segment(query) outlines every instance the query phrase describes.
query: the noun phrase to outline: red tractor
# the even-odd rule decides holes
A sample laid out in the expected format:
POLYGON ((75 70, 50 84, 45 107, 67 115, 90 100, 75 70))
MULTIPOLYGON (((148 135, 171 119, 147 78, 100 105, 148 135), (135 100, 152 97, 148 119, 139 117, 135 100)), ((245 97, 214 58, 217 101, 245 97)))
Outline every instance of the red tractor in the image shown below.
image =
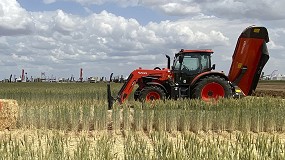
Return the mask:
MULTIPOLYGON (((211 50, 186 50, 182 49, 180 52, 176 53, 173 61, 173 65, 170 68, 170 57, 166 55, 168 61, 167 68, 162 68, 156 67, 153 69, 137 69, 132 72, 120 90, 115 98, 111 96, 110 82, 107 83, 109 110, 112 106, 115 99, 120 103, 123 103, 131 93, 135 85, 138 84, 138 87, 134 93, 134 100, 147 101, 160 99, 197 98, 207 101, 211 99, 217 99, 224 96, 225 98, 246 96, 251 94, 255 90, 262 70, 269 58, 269 55, 266 44, 269 40, 267 29, 263 27, 252 26, 245 29, 241 34, 237 42, 236 48, 232 58, 233 59, 229 75, 227 76, 222 72, 213 71, 215 68, 215 64, 211 65, 211 56, 214 52, 211 50)), ((110 80, 111 81, 112 74, 111 73, 110 80)))

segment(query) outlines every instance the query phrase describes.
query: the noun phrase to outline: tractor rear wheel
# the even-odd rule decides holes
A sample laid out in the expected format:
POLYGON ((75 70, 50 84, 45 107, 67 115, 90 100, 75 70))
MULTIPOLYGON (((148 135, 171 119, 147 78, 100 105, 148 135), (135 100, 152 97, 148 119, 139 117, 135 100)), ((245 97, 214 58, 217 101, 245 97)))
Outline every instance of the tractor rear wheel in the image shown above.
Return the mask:
POLYGON ((154 86, 150 86, 143 88, 141 91, 139 98, 140 101, 145 101, 160 100, 164 100, 166 96, 164 91, 160 87, 154 86))
POLYGON ((230 98, 232 95, 232 90, 230 84, 223 78, 219 76, 211 75, 212 76, 208 76, 202 79, 198 82, 196 84, 194 90, 193 88, 193 93, 192 97, 201 99, 205 101, 209 101, 211 99, 226 98, 230 98))

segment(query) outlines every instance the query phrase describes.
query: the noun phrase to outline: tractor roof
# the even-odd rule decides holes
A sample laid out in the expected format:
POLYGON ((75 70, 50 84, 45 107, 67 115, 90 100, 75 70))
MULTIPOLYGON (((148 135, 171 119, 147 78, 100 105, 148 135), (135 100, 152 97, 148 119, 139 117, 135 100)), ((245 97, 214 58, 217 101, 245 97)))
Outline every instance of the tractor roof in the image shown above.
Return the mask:
POLYGON ((197 53, 201 53, 210 54, 214 53, 213 50, 209 49, 199 50, 187 50, 181 49, 180 52, 176 53, 175 56, 176 57, 180 55, 186 54, 197 53))
POLYGON ((214 51, 210 49, 196 50, 187 50, 181 49, 179 53, 207 53, 212 54, 213 52, 214 51))

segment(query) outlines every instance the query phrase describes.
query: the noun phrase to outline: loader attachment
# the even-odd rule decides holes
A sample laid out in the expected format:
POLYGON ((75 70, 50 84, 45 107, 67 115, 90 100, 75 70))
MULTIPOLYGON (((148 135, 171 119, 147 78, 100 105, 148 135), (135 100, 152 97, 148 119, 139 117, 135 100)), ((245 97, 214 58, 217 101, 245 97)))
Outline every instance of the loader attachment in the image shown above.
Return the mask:
POLYGON ((245 29, 241 34, 238 39, 236 47, 234 53, 232 57, 232 62, 228 77, 231 82, 239 87, 243 92, 246 96, 251 94, 255 90, 259 80, 263 68, 267 62, 269 58, 269 54, 268 52, 266 43, 269 42, 268 30, 264 27, 260 27, 252 26, 245 29))

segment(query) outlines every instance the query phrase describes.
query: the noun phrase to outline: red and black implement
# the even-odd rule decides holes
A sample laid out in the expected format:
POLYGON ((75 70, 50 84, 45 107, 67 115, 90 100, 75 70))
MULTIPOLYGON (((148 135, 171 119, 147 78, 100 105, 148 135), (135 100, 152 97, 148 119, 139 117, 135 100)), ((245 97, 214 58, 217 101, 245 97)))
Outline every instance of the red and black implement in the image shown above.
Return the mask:
POLYGON ((235 85, 239 86, 246 96, 251 94, 255 90, 259 80, 263 68, 267 62, 269 58, 269 54, 266 43, 270 42, 269 41, 268 32, 265 27, 249 27, 243 31, 238 40, 234 53, 232 57, 232 62, 228 77, 231 82, 235 85))
MULTIPOLYGON (((136 69, 131 73, 115 98, 111 96, 110 82, 108 82, 107 87, 109 108, 111 108, 115 99, 120 103, 123 103, 131 93, 136 83, 139 85, 134 94, 134 100, 147 101, 159 99, 198 98, 207 101, 211 99, 217 99, 221 97, 227 98, 234 97, 238 97, 251 94, 253 90, 255 90, 261 72, 269 57, 266 44, 269 40, 267 29, 263 27, 258 27, 252 26, 245 29, 239 37, 233 57, 231 68, 228 77, 222 72, 213 71, 215 68, 215 64, 211 65, 211 56, 214 52, 211 50, 186 50, 182 49, 180 52, 176 53, 173 61, 173 65, 170 68, 170 57, 166 55, 168 61, 167 68, 162 68, 156 67, 153 69, 136 69)), ((111 81, 112 74, 111 73, 110 80, 111 81)))

